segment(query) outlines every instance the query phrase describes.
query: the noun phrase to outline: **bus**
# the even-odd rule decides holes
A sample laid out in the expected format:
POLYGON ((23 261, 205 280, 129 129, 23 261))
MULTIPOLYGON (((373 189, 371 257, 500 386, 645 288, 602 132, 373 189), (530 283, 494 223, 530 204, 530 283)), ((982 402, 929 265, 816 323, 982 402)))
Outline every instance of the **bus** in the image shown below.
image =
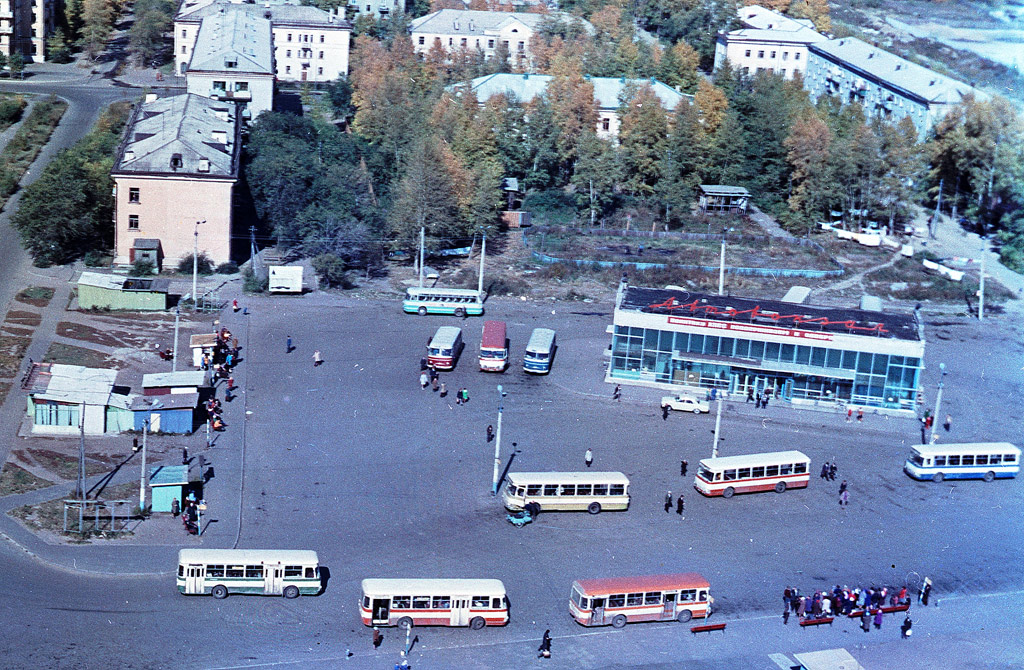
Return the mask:
POLYGON ((479 291, 471 289, 437 288, 421 288, 413 287, 407 289, 403 304, 403 310, 407 313, 416 313, 420 315, 435 314, 453 315, 459 317, 484 315, 483 294, 479 291))
POLYGON ((622 472, 586 472, 508 473, 508 485, 503 491, 502 497, 505 507, 512 511, 522 511, 528 503, 536 503, 542 511, 587 511, 592 514, 597 514, 604 510, 627 510, 630 500, 628 479, 622 472))
POLYGON ((439 370, 453 370, 463 348, 461 328, 449 326, 443 326, 438 329, 428 345, 428 364, 439 370))
POLYGON ((556 347, 556 334, 554 330, 545 328, 535 328, 532 333, 527 344, 524 356, 524 371, 537 374, 547 374, 550 370, 556 347))
POLYGON ((290 599, 303 595, 318 595, 322 589, 317 552, 306 550, 251 550, 229 549, 195 549, 180 549, 177 576, 177 585, 180 593, 186 595, 211 595, 218 599, 226 598, 229 593, 267 595, 281 595, 290 599))
POLYGON ((909 457, 904 464, 904 472, 916 480, 930 479, 935 482, 941 482, 945 479, 983 479, 988 483, 997 478, 1014 478, 1019 471, 1021 450, 1010 443, 1002 442, 989 443, 939 444, 913 446, 909 457))
POLYGON ((773 490, 780 493, 792 488, 806 488, 809 482, 810 460, 803 452, 788 451, 705 459, 700 461, 694 482, 696 490, 706 496, 719 496, 730 498, 736 493, 759 492, 773 490))
POLYGON ((478 630, 488 626, 502 626, 509 622, 509 604, 503 583, 496 579, 363 579, 360 606, 362 622, 368 626, 399 626, 405 628, 428 625, 465 626, 478 630))
POLYGON ((509 346, 506 331, 506 324, 501 321, 485 321, 482 336, 479 358, 480 371, 504 372, 508 366, 509 346))
POLYGON ((600 579, 578 580, 572 584, 569 608, 571 616, 579 623, 585 626, 611 625, 618 629, 631 622, 676 620, 688 623, 693 617, 704 618, 710 615, 712 599, 709 594, 709 582, 697 572, 676 574, 600 579))

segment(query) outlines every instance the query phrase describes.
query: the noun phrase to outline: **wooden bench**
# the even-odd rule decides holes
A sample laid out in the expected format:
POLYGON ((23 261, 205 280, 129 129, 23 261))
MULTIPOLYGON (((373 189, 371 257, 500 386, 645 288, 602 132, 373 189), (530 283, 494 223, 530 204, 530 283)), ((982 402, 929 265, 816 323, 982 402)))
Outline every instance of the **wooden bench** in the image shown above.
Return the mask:
POLYGON ((708 624, 690 627, 691 633, 696 634, 702 632, 709 632, 719 630, 725 631, 727 624, 725 623, 717 623, 715 624, 708 624))
POLYGON ((827 624, 831 626, 834 619, 834 617, 822 617, 814 619, 805 619, 799 622, 800 627, 816 626, 824 624, 827 624))
POLYGON ((909 604, 901 604, 899 605, 883 607, 881 609, 884 614, 893 614, 899 612, 905 612, 909 610, 910 606, 909 604))

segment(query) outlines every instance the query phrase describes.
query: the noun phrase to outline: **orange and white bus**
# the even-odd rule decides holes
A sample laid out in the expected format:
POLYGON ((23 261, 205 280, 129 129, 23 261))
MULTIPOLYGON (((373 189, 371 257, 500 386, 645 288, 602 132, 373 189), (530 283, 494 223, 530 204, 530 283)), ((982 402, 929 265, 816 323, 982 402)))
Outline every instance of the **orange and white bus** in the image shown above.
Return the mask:
POLYGON ((599 579, 577 580, 572 585, 569 607, 570 613, 577 622, 585 626, 611 625, 619 629, 630 622, 678 620, 685 623, 694 617, 705 618, 710 615, 712 600, 709 593, 709 582, 697 572, 676 574, 599 579))
POLYGON ((509 354, 509 349, 505 323, 501 321, 485 321, 483 329, 479 358, 480 371, 504 372, 508 366, 509 354))
POLYGON ((453 626, 467 626, 476 630, 489 626, 506 625, 509 620, 509 604, 503 583, 496 579, 363 579, 360 606, 362 622, 368 626, 398 626, 403 627, 432 625, 453 626))
POLYGON ((719 496, 730 498, 736 493, 760 492, 773 490, 780 493, 792 488, 806 488, 809 482, 810 459, 800 451, 788 451, 704 459, 700 461, 694 481, 695 490, 706 496, 719 496))
POLYGON ((448 371, 454 368, 464 345, 460 327, 443 326, 437 329, 428 346, 428 363, 436 369, 448 371))

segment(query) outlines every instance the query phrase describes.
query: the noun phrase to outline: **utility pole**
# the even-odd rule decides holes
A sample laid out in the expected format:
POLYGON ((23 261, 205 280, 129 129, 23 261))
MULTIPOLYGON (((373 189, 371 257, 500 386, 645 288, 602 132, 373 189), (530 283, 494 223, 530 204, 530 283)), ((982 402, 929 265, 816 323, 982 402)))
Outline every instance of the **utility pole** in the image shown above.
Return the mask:
POLYGON ((142 441, 140 483, 140 502, 139 506, 140 512, 144 514, 146 507, 146 491, 145 486, 146 464, 146 453, 147 435, 150 421, 147 418, 144 422, 142 441))
POLYGON ((79 533, 84 533, 84 512, 86 500, 85 449, 84 416, 86 407, 85 403, 82 403, 80 411, 80 435, 79 458, 79 474, 78 478, 79 498, 79 523, 78 527, 79 533))
POLYGON ((936 438, 936 431, 940 420, 939 417, 944 385, 944 378, 947 373, 945 364, 940 362, 940 380, 938 384, 938 389, 935 410, 933 417, 931 433, 931 441, 934 442, 936 438))
POLYGON ((721 424, 721 419, 724 400, 724 394, 718 398, 718 403, 714 434, 714 439, 712 453, 712 458, 717 458, 718 456, 719 439, 721 424))
POLYGON ((982 321, 984 317, 984 301, 985 279, 986 245, 983 237, 982 243, 980 267, 979 290, 979 302, 978 313, 979 321, 982 321))
POLYGON ((724 281, 725 261, 726 239, 726 231, 723 229, 721 244, 719 278, 718 296, 724 295, 724 281))
POLYGON ((503 408, 503 399, 506 395, 501 384, 496 387, 499 395, 498 418, 495 445, 492 484, 492 496, 496 495, 498 486, 500 465, 500 451, 502 424, 503 408))
POLYGON ((931 239, 935 239, 935 232, 940 214, 941 210, 942 192, 943 190, 944 178, 940 178, 939 192, 938 193, 936 207, 934 214, 929 223, 928 230, 929 228, 929 235, 931 239))
POLYGON ((201 221, 196 221, 194 229, 194 243, 193 266, 193 271, 192 294, 194 312, 198 310, 197 278, 198 272, 198 226, 205 222, 205 220, 201 221))
POLYGON ((179 326, 180 309, 176 305, 175 314, 175 326, 173 347, 172 356, 172 372, 175 372, 177 368, 178 352, 179 326))
POLYGON ((419 288, 423 288, 424 274, 423 266, 424 262, 425 228, 421 227, 420 234, 419 257, 419 288))
POLYGON ((486 247, 486 235, 485 232, 482 236, 482 241, 479 272, 478 275, 478 291, 479 297, 482 297, 483 281, 486 247))
POLYGON ((589 184, 590 208, 590 226, 593 227, 595 220, 595 213, 596 215, 594 204, 594 192, 593 179, 589 179, 589 184))

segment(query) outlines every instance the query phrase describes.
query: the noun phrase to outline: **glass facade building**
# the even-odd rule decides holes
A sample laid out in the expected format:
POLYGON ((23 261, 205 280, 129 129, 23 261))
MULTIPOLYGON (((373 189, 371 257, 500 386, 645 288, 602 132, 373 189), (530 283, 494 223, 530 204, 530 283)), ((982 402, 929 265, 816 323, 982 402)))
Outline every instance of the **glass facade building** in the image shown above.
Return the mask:
POLYGON ((612 332, 608 381, 714 389, 736 396, 768 391, 772 397, 797 404, 811 402, 842 402, 856 405, 915 411, 918 405, 920 375, 923 364, 924 340, 915 315, 833 308, 666 290, 627 287, 620 291, 612 332))

